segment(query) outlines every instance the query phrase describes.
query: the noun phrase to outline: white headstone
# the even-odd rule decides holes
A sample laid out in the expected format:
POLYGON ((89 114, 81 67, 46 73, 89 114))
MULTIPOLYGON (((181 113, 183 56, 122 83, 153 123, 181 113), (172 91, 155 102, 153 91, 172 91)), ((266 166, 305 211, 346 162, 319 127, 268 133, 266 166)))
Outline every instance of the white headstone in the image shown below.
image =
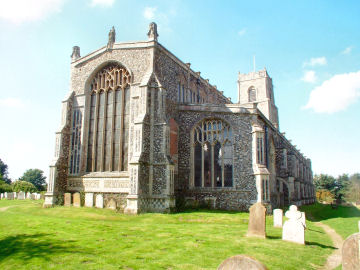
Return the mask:
POLYGON ((274 227, 280 227, 280 229, 283 225, 283 210, 281 209, 274 209, 273 213, 273 217, 274 227))
POLYGON ((1 193, 0 198, 1 199, 3 199, 4 195, 5 194, 1 193))
POLYGON ((26 199, 30 199, 31 198, 31 194, 32 193, 28 192, 26 194, 26 199))
POLYGON ((13 198, 16 199, 17 199, 17 192, 13 192, 13 198))
POLYGON ((25 193, 22 191, 21 190, 18 194, 18 200, 24 200, 25 198, 25 193))
POLYGON ((92 193, 85 193, 85 207, 93 207, 94 203, 94 194, 92 193))
POLYGON ((96 197, 96 208, 102 208, 104 207, 103 194, 97 194, 96 197))
POLYGON ((291 205, 289 211, 286 212, 285 215, 290 220, 285 221, 283 228, 282 237, 282 239, 288 241, 301 244, 305 244, 305 235, 304 228, 305 230, 302 220, 302 213, 297 210, 297 206, 293 205, 291 205))
POLYGON ((41 194, 39 193, 37 193, 35 198, 36 200, 40 200, 41 198, 41 194))
POLYGON ((33 200, 35 200, 35 193, 31 193, 30 195, 30 199, 33 200))

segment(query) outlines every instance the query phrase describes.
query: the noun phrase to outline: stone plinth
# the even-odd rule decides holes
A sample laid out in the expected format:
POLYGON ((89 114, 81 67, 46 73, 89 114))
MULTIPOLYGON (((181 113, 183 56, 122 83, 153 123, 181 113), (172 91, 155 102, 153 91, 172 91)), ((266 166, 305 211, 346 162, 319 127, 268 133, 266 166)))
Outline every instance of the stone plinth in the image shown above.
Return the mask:
POLYGON ((93 207, 94 205, 94 194, 92 193, 85 193, 85 207, 93 207))
POLYGON ((73 206, 75 207, 79 207, 81 206, 80 193, 76 192, 78 193, 74 193, 73 196, 73 206))
POLYGON ((96 196, 96 200, 95 204, 96 208, 102 208, 104 207, 103 194, 97 194, 96 196))
POLYGON ((65 193, 64 196, 64 206, 71 206, 71 193, 65 193))
POLYGON ((218 270, 267 270, 266 266, 254 259, 246 255, 237 255, 227 259, 223 262, 222 262, 218 268, 218 270))
POLYGON ((276 227, 281 228, 283 225, 283 210, 281 209, 274 209, 273 213, 273 217, 274 227, 276 227))
POLYGON ((305 228, 303 224, 302 217, 302 213, 297 210, 297 206, 293 205, 291 205, 289 211, 285 212, 285 216, 290 219, 284 222, 282 237, 283 240, 292 242, 300 244, 305 244, 305 234, 304 230, 305 228))
POLYGON ((266 222, 266 208, 262 205, 263 204, 259 202, 257 203, 256 203, 250 207, 250 215, 248 229, 247 236, 253 236, 265 238, 266 236, 265 228, 266 222))
POLYGON ((360 233, 356 233, 351 235, 344 241, 342 248, 342 270, 359 270, 360 268, 360 233))

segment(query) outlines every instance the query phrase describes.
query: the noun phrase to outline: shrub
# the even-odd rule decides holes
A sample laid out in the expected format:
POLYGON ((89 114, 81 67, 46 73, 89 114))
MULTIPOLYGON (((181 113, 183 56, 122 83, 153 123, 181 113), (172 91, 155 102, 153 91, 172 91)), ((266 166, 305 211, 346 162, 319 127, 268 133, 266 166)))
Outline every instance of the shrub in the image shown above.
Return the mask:
POLYGON ((4 182, 6 181, 0 180, 0 193, 6 192, 10 192, 14 191, 12 190, 12 186, 6 183, 4 182))
POLYGON ((333 202, 335 197, 333 193, 332 193, 328 190, 324 189, 320 189, 316 191, 316 197, 319 202, 330 203, 332 203, 333 202))
POLYGON ((21 191, 26 192, 36 192, 37 190, 35 186, 32 183, 24 181, 17 180, 19 181, 15 181, 12 185, 13 191, 17 192, 21 191))

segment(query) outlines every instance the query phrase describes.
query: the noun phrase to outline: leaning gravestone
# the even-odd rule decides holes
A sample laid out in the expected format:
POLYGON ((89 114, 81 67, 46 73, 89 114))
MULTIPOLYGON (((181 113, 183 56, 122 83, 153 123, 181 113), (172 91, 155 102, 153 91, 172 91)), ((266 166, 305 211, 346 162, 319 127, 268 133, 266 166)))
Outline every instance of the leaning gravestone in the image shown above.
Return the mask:
POLYGON ((97 194, 96 196, 96 200, 95 204, 96 208, 103 208, 104 206, 103 198, 103 194, 97 194))
POLYGON ((344 242, 342 246, 342 270, 359 270, 360 268, 360 233, 357 233, 350 235, 344 242))
POLYGON ((273 217, 274 227, 279 227, 280 229, 283 225, 283 210, 281 209, 274 209, 273 213, 273 217))
POLYGON ((75 207, 79 207, 81 206, 80 197, 80 193, 76 192, 78 193, 74 193, 73 196, 73 206, 75 207))
POLYGON ((25 198, 25 193, 22 191, 21 190, 18 194, 18 200, 24 200, 25 198))
POLYGON ((266 266, 254 259, 246 255, 237 255, 232 257, 231 257, 222 262, 218 268, 218 270, 267 270, 266 266))
POLYGON ((112 198, 108 201, 108 202, 106 206, 108 208, 114 210, 116 210, 117 205, 115 200, 112 198))
POLYGON ((263 203, 258 202, 251 206, 249 210, 250 210, 250 214, 249 221, 247 236, 252 236, 261 237, 265 238, 266 236, 265 228, 266 222, 266 208, 261 204, 263 203))
POLYGON ((65 193, 64 196, 64 206, 71 206, 71 193, 65 193))
POLYGON ((291 205, 289 209, 290 210, 285 213, 285 216, 290 219, 286 221, 285 222, 283 227, 282 238, 282 239, 288 241, 301 244, 305 244, 305 235, 304 228, 305 230, 302 220, 302 213, 297 210, 297 206, 293 205, 291 205))
POLYGON ((85 193, 85 207, 93 207, 94 203, 94 194, 92 193, 85 193))

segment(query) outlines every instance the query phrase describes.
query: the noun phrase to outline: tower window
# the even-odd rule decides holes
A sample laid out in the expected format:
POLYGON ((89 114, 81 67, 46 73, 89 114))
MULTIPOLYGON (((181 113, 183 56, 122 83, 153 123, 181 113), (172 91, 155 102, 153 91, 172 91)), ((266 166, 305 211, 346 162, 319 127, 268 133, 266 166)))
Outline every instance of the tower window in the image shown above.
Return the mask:
POLYGON ((252 86, 251 86, 248 91, 249 102, 255 102, 256 100, 256 91, 254 87, 252 86))

